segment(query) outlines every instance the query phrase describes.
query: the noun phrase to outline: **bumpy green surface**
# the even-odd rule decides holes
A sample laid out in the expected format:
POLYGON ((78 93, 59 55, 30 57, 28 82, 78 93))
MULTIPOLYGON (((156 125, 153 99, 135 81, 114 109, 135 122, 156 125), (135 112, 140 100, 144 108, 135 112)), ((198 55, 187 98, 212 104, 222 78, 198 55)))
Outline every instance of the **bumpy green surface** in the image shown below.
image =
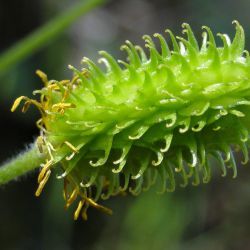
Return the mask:
MULTIPOLYGON (((117 61, 106 52, 100 51, 101 61, 107 68, 106 73, 86 57, 82 60, 89 67, 80 71, 72 67, 75 77, 70 81, 47 81, 46 76, 40 73, 46 86, 40 91, 42 104, 36 104, 42 112, 41 133, 38 143, 42 150, 47 152, 51 165, 62 164, 64 172, 59 178, 64 178, 75 189, 96 200, 100 197, 104 199, 128 189, 132 194, 137 194, 155 184, 159 185, 159 192, 174 191, 177 182, 183 187, 190 183, 197 185, 201 182, 209 182, 211 175, 211 162, 220 167, 223 177, 227 172, 227 168, 231 168, 234 178, 238 174, 233 151, 242 151, 245 164, 248 160, 248 132, 250 128, 250 64, 248 52, 244 51, 244 31, 236 21, 236 33, 232 43, 227 35, 219 34, 222 46, 218 48, 211 30, 204 26, 202 45, 198 44, 189 25, 183 23, 183 31, 188 38, 176 37, 167 29, 171 42, 171 49, 162 35, 156 33, 154 37, 158 40, 161 49, 157 50, 155 44, 150 36, 143 36, 148 50, 146 54, 141 47, 132 45, 128 40, 121 48, 128 53, 128 63, 117 61)), ((27 100, 26 106, 33 101, 27 100)))

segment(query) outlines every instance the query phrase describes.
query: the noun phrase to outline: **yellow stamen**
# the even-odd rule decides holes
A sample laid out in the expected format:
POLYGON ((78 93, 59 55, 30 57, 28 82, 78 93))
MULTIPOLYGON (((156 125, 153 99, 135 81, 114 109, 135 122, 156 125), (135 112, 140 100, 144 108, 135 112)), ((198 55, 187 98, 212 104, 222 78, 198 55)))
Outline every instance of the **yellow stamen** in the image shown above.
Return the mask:
POLYGON ((14 102, 11 109, 11 112, 14 112, 20 104, 22 100, 27 99, 28 99, 28 98, 24 96, 21 96, 17 98, 14 102))
POLYGON ((35 194, 37 197, 40 196, 41 193, 44 187, 48 180, 51 173, 51 170, 48 170, 45 175, 43 179, 40 183, 35 193, 35 194))
POLYGON ((42 110, 42 107, 40 103, 35 100, 31 99, 27 98, 29 97, 23 96, 21 96, 15 100, 12 106, 11 111, 12 112, 14 112, 20 104, 22 100, 26 100, 26 101, 22 109, 22 112, 25 113, 29 107, 31 103, 32 104, 34 105, 40 110, 42 110))
POLYGON ((79 153, 79 150, 69 142, 68 141, 64 141, 64 145, 65 144, 75 153, 79 153))
POLYGON ((50 161, 47 160, 46 164, 45 164, 39 174, 38 179, 38 183, 42 182, 42 179, 43 181, 45 175, 50 168, 52 164, 52 163, 51 159, 50 161))
POLYGON ((85 197, 85 199, 89 204, 90 205, 95 208, 107 214, 112 215, 112 213, 113 213, 111 209, 108 208, 98 204, 93 200, 91 198, 85 197))
POLYGON ((84 204, 84 200, 81 200, 79 203, 77 208, 74 214, 74 220, 77 220, 81 211, 82 208, 84 204))
POLYGON ((52 109, 56 110, 59 109, 74 108, 75 108, 75 105, 71 103, 56 103, 58 104, 54 104, 52 107, 52 109))
POLYGON ((48 84, 48 79, 46 74, 40 70, 36 70, 36 74, 40 77, 42 81, 45 85, 46 87, 48 84))
POLYGON ((59 86, 55 83, 51 84, 47 87, 47 88, 51 90, 60 90, 59 86))
POLYGON ((78 189, 74 189, 74 190, 68 199, 67 199, 65 207, 67 208, 74 202, 78 195, 78 189))
POLYGON ((76 106, 74 104, 70 103, 57 103, 56 105, 55 103, 52 107, 52 111, 58 112, 62 114, 64 114, 65 110, 66 109, 71 108, 75 108, 76 106))
POLYGON ((31 105, 31 101, 29 100, 25 102, 22 108, 22 112, 25 113, 26 113, 26 112, 30 106, 31 105))

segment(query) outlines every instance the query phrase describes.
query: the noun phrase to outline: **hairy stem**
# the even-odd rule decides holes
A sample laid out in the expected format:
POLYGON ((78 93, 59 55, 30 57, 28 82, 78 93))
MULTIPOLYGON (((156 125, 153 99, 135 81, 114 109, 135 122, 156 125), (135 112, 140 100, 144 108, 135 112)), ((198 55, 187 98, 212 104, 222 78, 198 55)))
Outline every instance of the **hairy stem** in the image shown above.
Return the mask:
POLYGON ((34 145, 31 148, 24 152, 20 154, 16 157, 4 164, 0 167, 0 185, 8 182, 26 173, 27 172, 32 170, 38 167, 44 161, 44 157, 43 156, 34 145))

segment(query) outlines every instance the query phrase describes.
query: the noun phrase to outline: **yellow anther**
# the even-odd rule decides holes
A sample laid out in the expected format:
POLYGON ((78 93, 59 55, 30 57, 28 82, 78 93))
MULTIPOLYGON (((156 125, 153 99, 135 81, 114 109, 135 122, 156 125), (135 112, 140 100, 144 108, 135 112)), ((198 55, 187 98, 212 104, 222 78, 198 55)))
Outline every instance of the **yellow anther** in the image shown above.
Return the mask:
POLYGON ((74 153, 79 153, 79 150, 69 142, 68 141, 64 141, 64 144, 68 146, 74 153))
POLYGON ((71 108, 75 108, 76 106, 74 104, 70 103, 56 103, 58 104, 54 104, 52 107, 52 111, 59 112, 62 114, 64 113, 65 109, 71 108))
POLYGON ((11 111, 12 112, 14 112, 20 104, 22 100, 26 100, 26 101, 22 109, 22 112, 26 112, 30 105, 30 104, 34 104, 39 110, 42 110, 42 107, 40 103, 35 100, 29 99, 29 98, 25 96, 21 96, 15 100, 12 106, 11 111))
POLYGON ((48 79, 46 74, 40 70, 36 70, 36 74, 40 77, 42 81, 45 85, 46 87, 48 84, 48 79))
POLYGON ((28 98, 24 96, 21 96, 17 98, 14 102, 11 109, 11 112, 14 112, 20 104, 22 100, 26 99, 27 101, 28 98))
POLYGON ((52 109, 63 108, 63 109, 68 108, 75 108, 76 106, 74 104, 70 103, 56 103, 58 104, 54 104, 52 107, 52 109))
POLYGON ((45 175, 43 179, 40 183, 35 193, 35 194, 37 197, 40 196, 41 193, 44 187, 48 180, 51 173, 51 170, 48 170, 45 175))
POLYGON ((22 108, 22 112, 25 113, 26 113, 26 112, 30 106, 31 104, 31 100, 27 100, 24 104, 22 108))
POLYGON ((74 189, 72 193, 68 199, 67 198, 65 207, 67 208, 74 202, 78 195, 78 189, 74 189))
POLYGON ((51 90, 60 90, 59 86, 55 83, 51 84, 46 87, 51 90))
POLYGON ((81 200, 79 203, 77 208, 74 214, 74 220, 77 220, 81 211, 82 208, 84 204, 84 200, 81 200))
POLYGON ((52 164, 52 163, 51 159, 49 162, 48 160, 44 166, 43 166, 41 171, 40 172, 38 176, 38 183, 42 182, 43 178, 44 180, 44 175, 45 177, 48 170, 49 170, 52 164))

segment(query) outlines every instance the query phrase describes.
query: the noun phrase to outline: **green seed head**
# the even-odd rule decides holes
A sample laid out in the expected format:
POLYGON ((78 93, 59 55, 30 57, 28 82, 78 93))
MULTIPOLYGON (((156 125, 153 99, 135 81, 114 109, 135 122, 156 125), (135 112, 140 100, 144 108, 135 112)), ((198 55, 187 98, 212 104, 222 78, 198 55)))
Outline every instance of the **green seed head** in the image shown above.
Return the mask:
POLYGON ((37 72, 42 79, 45 85, 42 89, 34 92, 40 95, 40 102, 24 97, 18 98, 12 107, 14 111, 21 100, 25 100, 23 111, 31 104, 37 105, 43 117, 36 123, 42 132, 37 141, 38 148, 47 155, 47 160, 42 167, 38 180, 40 184, 36 194, 39 195, 50 174, 51 169, 58 165, 63 169, 58 178, 64 178, 66 206, 70 205, 77 197, 81 197, 75 216, 76 219, 80 212, 86 219, 86 209, 90 205, 110 212, 94 202, 124 192, 129 192, 136 195, 154 185, 158 186, 159 192, 174 191, 177 183, 184 187, 189 183, 197 186, 201 181, 207 183, 211 177, 210 157, 216 159, 223 177, 227 172, 227 168, 231 168, 235 178, 237 173, 233 150, 242 151, 244 157, 243 164, 248 162, 248 132, 250 128, 250 62, 248 52, 244 50, 244 30, 235 20, 236 33, 232 42, 226 34, 217 34, 224 44, 219 48, 209 27, 203 27, 202 44, 198 43, 189 25, 184 22, 183 31, 188 38, 175 37, 170 30, 166 30, 171 40, 171 48, 161 34, 153 34, 160 45, 160 50, 157 49, 152 37, 144 35, 147 52, 128 41, 120 48, 128 54, 128 62, 117 61, 105 51, 100 51, 101 57, 99 61, 107 67, 105 72, 87 57, 83 59, 84 68, 80 70, 70 66, 74 73, 73 79, 60 81, 48 80, 46 75, 40 71, 37 72))

